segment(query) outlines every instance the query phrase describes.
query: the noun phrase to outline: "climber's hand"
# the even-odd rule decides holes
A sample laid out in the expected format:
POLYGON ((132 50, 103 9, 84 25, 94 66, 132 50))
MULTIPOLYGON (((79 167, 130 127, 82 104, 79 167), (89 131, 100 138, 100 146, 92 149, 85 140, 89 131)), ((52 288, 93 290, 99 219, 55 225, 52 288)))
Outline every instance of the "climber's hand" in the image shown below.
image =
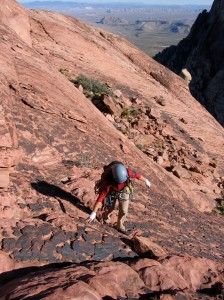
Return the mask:
POLYGON ((92 223, 94 220, 96 216, 96 213, 94 212, 92 212, 86 220, 87 223, 92 223))
POLYGON ((148 180, 146 180, 145 183, 147 187, 150 187, 151 185, 150 181, 148 180))

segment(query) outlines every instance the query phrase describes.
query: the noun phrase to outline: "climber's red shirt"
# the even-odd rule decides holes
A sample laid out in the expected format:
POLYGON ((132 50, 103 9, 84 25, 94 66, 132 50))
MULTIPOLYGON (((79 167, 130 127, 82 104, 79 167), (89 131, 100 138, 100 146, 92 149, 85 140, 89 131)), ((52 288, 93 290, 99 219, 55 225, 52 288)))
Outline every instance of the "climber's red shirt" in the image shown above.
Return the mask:
MULTIPOLYGON (((115 184, 113 180, 108 180, 110 181, 105 181, 102 185, 102 187, 99 195, 97 199, 97 202, 103 202, 104 199, 110 192, 115 191, 120 191, 126 186, 126 182, 122 183, 115 184)), ((127 169, 128 174, 129 178, 135 178, 140 179, 142 174, 136 173, 132 170, 131 169, 127 169)))

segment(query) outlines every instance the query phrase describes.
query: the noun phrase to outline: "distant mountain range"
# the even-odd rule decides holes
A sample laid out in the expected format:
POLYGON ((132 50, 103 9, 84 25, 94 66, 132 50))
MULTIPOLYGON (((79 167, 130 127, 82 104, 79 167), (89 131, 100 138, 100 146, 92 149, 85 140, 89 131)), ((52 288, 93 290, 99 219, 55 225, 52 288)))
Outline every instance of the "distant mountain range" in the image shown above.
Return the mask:
POLYGON ((90 1, 91 2, 81 2, 59 1, 18 1, 24 6, 28 8, 39 8, 46 7, 44 8, 51 7, 55 8, 58 7, 83 7, 87 6, 98 7, 114 8, 114 7, 118 8, 129 7, 155 7, 159 8, 164 7, 170 7, 178 9, 178 8, 183 9, 210 9, 211 5, 159 5, 144 3, 139 2, 137 3, 118 3, 120 2, 114 3, 102 3, 90 1))

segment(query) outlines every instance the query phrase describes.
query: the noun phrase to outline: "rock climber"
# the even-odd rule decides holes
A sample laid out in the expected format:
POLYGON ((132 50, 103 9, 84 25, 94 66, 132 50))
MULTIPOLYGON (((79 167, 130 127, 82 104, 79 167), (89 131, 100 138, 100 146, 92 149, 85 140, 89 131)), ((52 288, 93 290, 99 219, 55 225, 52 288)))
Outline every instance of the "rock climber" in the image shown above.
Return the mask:
POLYGON ((99 208, 102 208, 102 204, 105 208, 105 212, 103 214, 103 219, 104 223, 109 224, 111 215, 115 207, 116 202, 118 201, 119 205, 118 219, 117 224, 117 230, 123 233, 126 233, 126 229, 124 225, 124 222, 127 216, 129 204, 133 190, 133 185, 131 179, 135 178, 141 181, 145 182, 146 186, 150 187, 151 184, 150 181, 143 177, 141 174, 137 173, 130 169, 125 167, 121 162, 115 161, 104 167, 104 171, 98 184, 98 197, 95 203, 93 210, 86 221, 90 224, 96 217, 97 212, 99 208))

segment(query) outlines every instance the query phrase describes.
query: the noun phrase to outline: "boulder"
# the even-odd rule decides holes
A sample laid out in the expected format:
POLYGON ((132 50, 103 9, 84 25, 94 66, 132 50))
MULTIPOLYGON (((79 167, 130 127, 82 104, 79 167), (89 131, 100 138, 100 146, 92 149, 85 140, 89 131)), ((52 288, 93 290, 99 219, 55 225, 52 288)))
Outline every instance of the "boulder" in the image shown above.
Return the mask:
POLYGON ((163 248, 158 245, 150 240, 149 238, 144 237, 134 236, 132 239, 133 246, 134 250, 140 257, 155 258, 163 257, 167 254, 166 253, 163 249, 163 248))
POLYGON ((171 292, 182 291, 188 289, 189 289, 189 285, 185 279, 177 272, 173 269, 166 268, 165 266, 161 265, 157 266, 147 267, 139 271, 139 275, 146 285, 148 287, 153 291, 163 291, 163 292, 167 291, 171 292))
POLYGON ((189 85, 190 81, 191 83, 192 77, 189 71, 185 68, 186 69, 182 69, 180 74, 180 78, 181 76, 189 85))
POLYGON ((151 108, 151 109, 147 111, 147 114, 149 118, 154 119, 159 119, 161 116, 159 111, 155 108, 151 108))
POLYGON ((224 276, 221 271, 223 269, 224 265, 219 265, 215 262, 205 258, 198 258, 190 256, 171 256, 173 257, 166 258, 162 261, 162 265, 172 269, 176 271, 182 275, 182 276, 187 282, 191 289, 195 291, 201 291, 204 289, 210 289, 215 288, 218 283, 223 284, 224 276))
POLYGON ((156 160, 159 165, 163 165, 163 163, 164 161, 162 156, 157 156, 156 160))
POLYGON ((169 159, 169 156, 167 151, 165 150, 162 155, 162 158, 166 161, 170 160, 169 159))
POLYGON ((105 95, 104 96, 102 102, 104 103, 110 113, 114 115, 120 116, 122 112, 122 109, 120 105, 116 103, 115 102, 112 97, 105 95))
POLYGON ((181 178, 185 178, 186 177, 188 173, 187 170, 178 165, 174 167, 172 171, 175 176, 181 179, 181 178))

